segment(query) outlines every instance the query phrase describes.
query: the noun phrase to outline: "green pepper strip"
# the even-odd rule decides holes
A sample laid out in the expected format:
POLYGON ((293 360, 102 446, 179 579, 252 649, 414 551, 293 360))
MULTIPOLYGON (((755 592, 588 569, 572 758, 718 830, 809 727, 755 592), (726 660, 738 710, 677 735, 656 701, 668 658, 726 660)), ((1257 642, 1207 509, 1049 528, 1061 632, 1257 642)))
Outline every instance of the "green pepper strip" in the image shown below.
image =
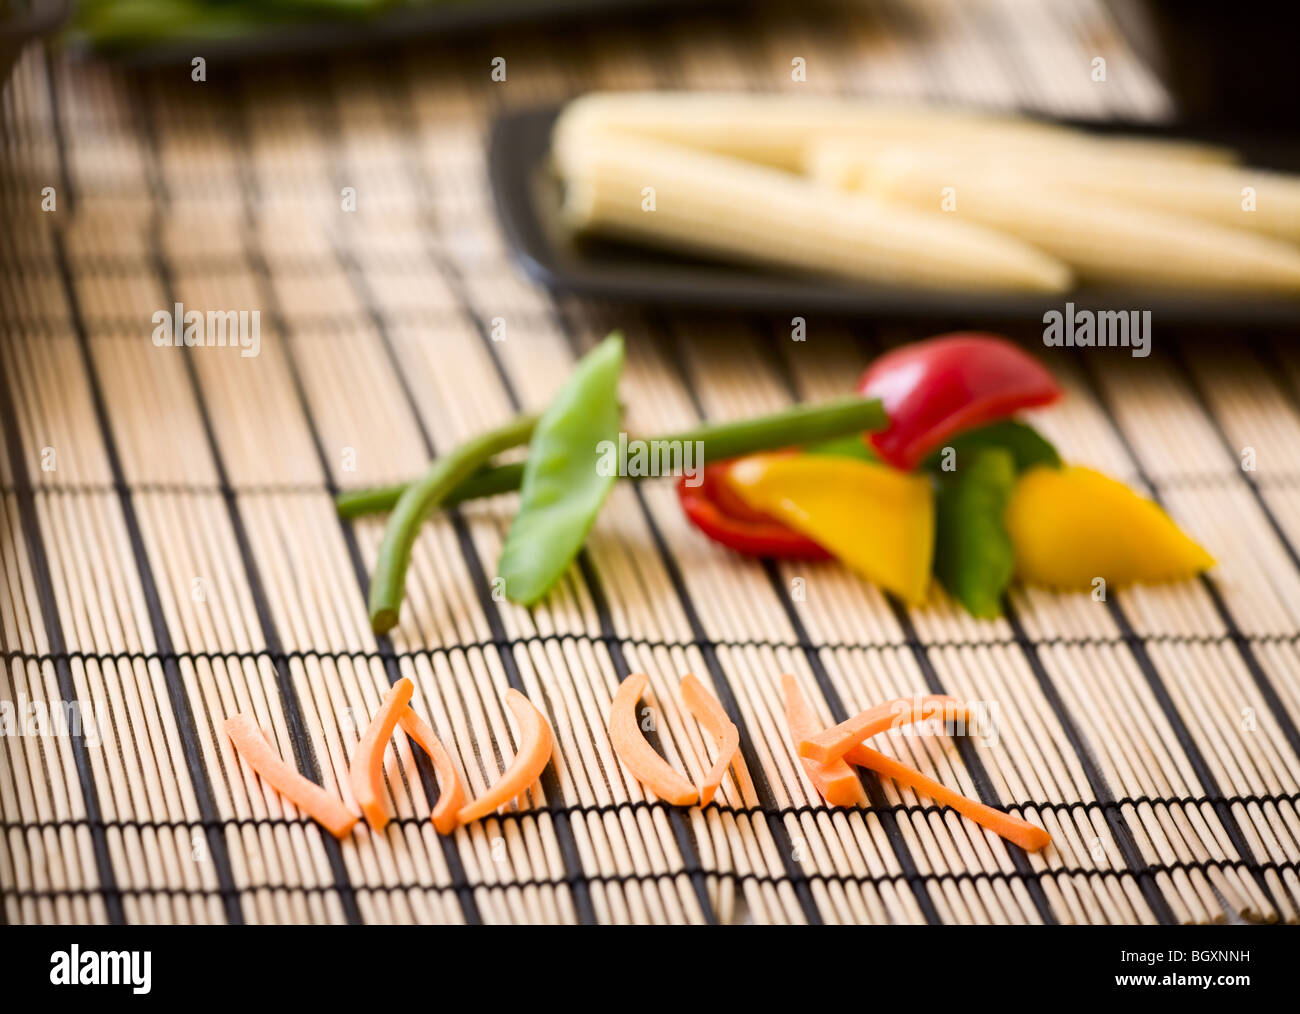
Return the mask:
POLYGON ((496 454, 528 442, 537 421, 532 417, 519 417, 504 426, 469 440, 433 463, 424 477, 406 486, 397 499, 382 540, 370 589, 369 610, 374 631, 382 635, 396 624, 405 588, 405 579, 414 542, 422 523, 446 498, 496 454))
MULTIPOLYGON (((671 436, 650 438, 655 440, 702 441, 709 460, 720 461, 749 454, 819 443, 848 435, 879 430, 886 424, 886 416, 879 400, 848 396, 816 405, 795 407, 779 413, 738 421, 706 425, 671 436)), ((438 502, 443 506, 452 506, 470 500, 517 490, 522 479, 524 464, 520 462, 481 469, 468 476, 438 502)), ((404 484, 339 493, 335 502, 339 516, 349 519, 393 509, 410 485, 404 484)), ((535 423, 534 417, 521 417, 507 427, 535 423)))

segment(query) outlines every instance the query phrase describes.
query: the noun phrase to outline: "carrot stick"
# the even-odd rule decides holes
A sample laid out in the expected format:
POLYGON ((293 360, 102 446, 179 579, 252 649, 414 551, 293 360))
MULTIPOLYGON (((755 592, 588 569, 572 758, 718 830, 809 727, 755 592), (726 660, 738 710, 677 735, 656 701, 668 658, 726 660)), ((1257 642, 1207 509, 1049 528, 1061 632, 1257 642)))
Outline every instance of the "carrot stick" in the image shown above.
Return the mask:
POLYGON ((322 787, 306 778, 280 758, 251 715, 237 714, 225 720, 224 730, 241 758, 269 785, 337 838, 344 839, 350 834, 358 818, 348 810, 343 803, 322 787))
POLYGON ((713 766, 706 775, 699 789, 701 807, 707 805, 712 799, 720 785, 722 779, 739 748, 739 731, 715 697, 708 692, 695 676, 688 674, 682 679, 681 688, 683 699, 688 709, 701 725, 712 734, 718 753, 713 766))
POLYGON ((381 832, 389 820, 383 801, 383 755, 401 714, 413 695, 414 686, 409 678, 402 677, 389 689, 355 749, 350 768, 350 784, 355 797, 369 826, 376 832, 381 832))
POLYGON ((1043 848, 1052 841, 1048 832, 1020 818, 993 808, 964 796, 890 757, 859 743, 845 754, 844 760, 855 765, 866 767, 930 797, 942 805, 951 807, 983 827, 1031 853, 1043 848))
POLYGON ((896 726, 941 717, 946 722, 956 717, 969 720, 969 710, 967 706, 946 695, 934 695, 918 697, 900 698, 863 711, 836 726, 801 741, 798 746, 799 756, 825 763, 840 758, 855 745, 872 736, 896 726))
POLYGON ((672 805, 689 806, 698 801, 699 790, 655 752, 642 734, 636 716, 636 704, 643 694, 648 683, 648 677, 643 674, 630 674, 620 685, 611 704, 609 734, 615 754, 641 785, 672 805))
POLYGON ((464 784, 452 759, 431 728, 408 705, 399 712, 399 724, 409 737, 417 743, 430 758, 437 776, 439 788, 439 798, 430 815, 436 830, 443 835, 451 834, 458 825, 457 813, 464 804, 466 795, 464 784))
POLYGON ((505 700, 520 726, 519 749, 508 768, 487 792, 459 811, 458 820, 462 825, 488 815, 520 795, 535 783, 552 756, 553 738, 551 730, 543 715, 523 694, 511 689, 506 691, 505 700))
MULTIPOLYGON (((824 763, 801 757, 802 766, 818 792, 829 804, 837 806, 867 805, 866 795, 858 775, 844 759, 824 763)), ((818 732, 819 724, 792 675, 786 673, 782 678, 785 701, 785 713, 792 740, 796 745, 818 732)))

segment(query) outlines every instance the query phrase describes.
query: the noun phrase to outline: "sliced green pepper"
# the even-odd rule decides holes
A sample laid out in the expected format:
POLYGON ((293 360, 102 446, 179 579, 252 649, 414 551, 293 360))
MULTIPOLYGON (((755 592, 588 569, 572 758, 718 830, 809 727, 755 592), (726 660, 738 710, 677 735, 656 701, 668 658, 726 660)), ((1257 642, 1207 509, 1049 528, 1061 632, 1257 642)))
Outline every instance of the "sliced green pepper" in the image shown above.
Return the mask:
POLYGON ((1005 449, 1012 454, 1016 472, 1020 473, 1038 465, 1061 466, 1061 460, 1054 446, 1030 425, 1019 420, 1009 419, 993 423, 967 432, 951 439, 927 458, 922 467, 941 474, 954 469, 944 469, 945 460, 960 466, 963 455, 982 448, 992 447, 1005 449), (948 448, 952 448, 953 455, 945 454, 948 448))
POLYGON ((957 469, 937 475, 935 573, 947 591, 973 615, 987 619, 1001 615, 1001 598, 1013 575, 1015 563, 1012 543, 1003 519, 1016 479, 1016 460, 1011 450, 987 445, 959 453, 957 469))

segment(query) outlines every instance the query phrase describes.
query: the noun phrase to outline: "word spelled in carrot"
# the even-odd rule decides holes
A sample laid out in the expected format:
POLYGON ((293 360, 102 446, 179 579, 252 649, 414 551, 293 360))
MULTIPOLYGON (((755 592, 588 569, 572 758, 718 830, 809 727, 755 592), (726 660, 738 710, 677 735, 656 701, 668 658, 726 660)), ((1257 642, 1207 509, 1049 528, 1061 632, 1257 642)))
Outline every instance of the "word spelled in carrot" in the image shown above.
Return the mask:
POLYGON ((611 704, 609 724, 609 735, 615 754, 642 786, 672 805, 689 806, 698 801, 699 791, 681 774, 670 766, 651 746, 642 734, 636 715, 636 705, 649 682, 645 674, 630 674, 620 685, 611 704))
POLYGON ((700 806, 708 805, 721 784, 721 780, 739 749, 739 732, 720 704, 693 675, 689 674, 682 679, 681 690, 684 702, 696 720, 712 734, 718 752, 714 765, 706 775, 699 789, 700 806))
POLYGON ((400 711, 399 723, 408 736, 418 744, 430 758, 437 776, 439 788, 439 800, 432 811, 431 818, 436 830, 443 835, 451 834, 458 825, 458 813, 465 802, 466 794, 463 781, 449 754, 440 742, 430 726, 421 719, 408 705, 400 711))
POLYGON ((908 698, 900 698, 863 711, 836 726, 801 741, 798 746, 799 755, 825 764, 842 757, 855 745, 872 736, 896 726, 942 717, 945 723, 960 717, 964 721, 969 719, 969 708, 952 697, 942 695, 918 696, 908 698))
POLYGON ((322 787, 306 778, 287 764, 278 756, 252 716, 247 714, 237 714, 225 720, 224 730, 241 758, 268 784, 337 838, 344 839, 350 834, 358 818, 348 810, 343 803, 322 787))
POLYGON ((356 747, 350 767, 350 783, 355 797, 369 826, 376 832, 382 832, 389 820, 383 801, 383 758, 385 750, 402 713, 413 695, 414 687, 410 679, 403 676, 389 689, 356 747))
POLYGON ((484 817, 520 795, 535 783, 551 757, 553 748, 553 734, 545 718, 525 696, 514 689, 506 691, 505 700, 520 726, 519 749, 506 771, 486 793, 459 811, 458 820, 462 825, 484 817))
POLYGON ((1051 837, 1046 831, 1018 817, 1008 814, 966 797, 892 758, 860 743, 848 751, 843 760, 855 765, 868 768, 905 786, 930 797, 942 805, 950 807, 985 828, 1029 852, 1038 851, 1050 843, 1051 837))
MULTIPOLYGON (((824 763, 801 757, 802 766, 818 792, 829 804, 837 806, 867 805, 866 794, 856 771, 843 759, 824 763)), ((782 679, 785 701, 785 713, 791 737, 797 748, 800 742, 817 734, 821 726, 805 699, 793 675, 785 674, 782 679)))

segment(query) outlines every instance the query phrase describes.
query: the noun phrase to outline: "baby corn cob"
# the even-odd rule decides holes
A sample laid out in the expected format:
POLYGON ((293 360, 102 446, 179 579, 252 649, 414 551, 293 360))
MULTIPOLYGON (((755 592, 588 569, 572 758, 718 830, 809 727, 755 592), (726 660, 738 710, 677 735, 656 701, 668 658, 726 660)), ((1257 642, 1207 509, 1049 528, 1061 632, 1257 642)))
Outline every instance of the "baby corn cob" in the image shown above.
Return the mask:
POLYGON ((882 153, 862 171, 860 182, 863 191, 884 201, 898 201, 921 210, 938 210, 946 198, 954 216, 989 226, 1029 242, 1068 263, 1084 280, 1175 287, 1208 287, 1263 291, 1300 292, 1300 249, 1273 239, 1200 220, 1127 204, 1088 191, 1009 174, 985 164, 942 163, 911 150, 882 153))
POLYGON ((1182 216, 1188 216, 1229 227, 1248 230, 1292 241, 1300 241, 1300 177, 1246 167, 1208 166, 1180 166, 1175 169, 1148 165, 1139 173, 1128 174, 1090 173, 1087 166, 1066 165, 1056 167, 1055 180, 1102 196, 1182 216))
MULTIPOLYGON (((1016 140, 1032 141, 1049 151, 1055 143, 1069 143, 1086 136, 1065 127, 1010 116, 956 109, 899 106, 842 98, 716 93, 631 92, 623 93, 592 93, 572 101, 561 116, 562 123, 594 129, 614 129, 791 170, 801 168, 805 146, 818 139, 867 137, 897 141, 928 138, 948 142, 961 137, 984 137, 1006 143, 1016 140)), ((1140 143, 1148 156, 1195 161, 1231 161, 1232 152, 1209 146, 1153 141, 1140 143)))
POLYGON ((731 158, 603 129, 593 129, 570 122, 559 125, 552 141, 556 166, 567 187, 563 214, 570 227, 625 237, 665 247, 879 283, 982 290, 1015 289, 1054 292, 1068 287, 1071 273, 1061 262, 1013 238, 944 216, 891 207, 865 197, 842 193, 781 171, 731 158))
POLYGON ((1077 139, 1044 144, 1033 138, 1017 138, 1007 144, 995 138, 963 136, 951 140, 917 139, 904 145, 886 138, 822 138, 809 143, 802 166, 807 174, 832 185, 849 186, 862 169, 884 151, 907 147, 915 154, 944 162, 961 161, 982 166, 1005 175, 1019 175, 1034 182, 1063 187, 1162 212, 1296 241, 1300 239, 1300 177, 1239 166, 1201 164, 1175 159, 1152 159, 1143 142, 1077 139))

